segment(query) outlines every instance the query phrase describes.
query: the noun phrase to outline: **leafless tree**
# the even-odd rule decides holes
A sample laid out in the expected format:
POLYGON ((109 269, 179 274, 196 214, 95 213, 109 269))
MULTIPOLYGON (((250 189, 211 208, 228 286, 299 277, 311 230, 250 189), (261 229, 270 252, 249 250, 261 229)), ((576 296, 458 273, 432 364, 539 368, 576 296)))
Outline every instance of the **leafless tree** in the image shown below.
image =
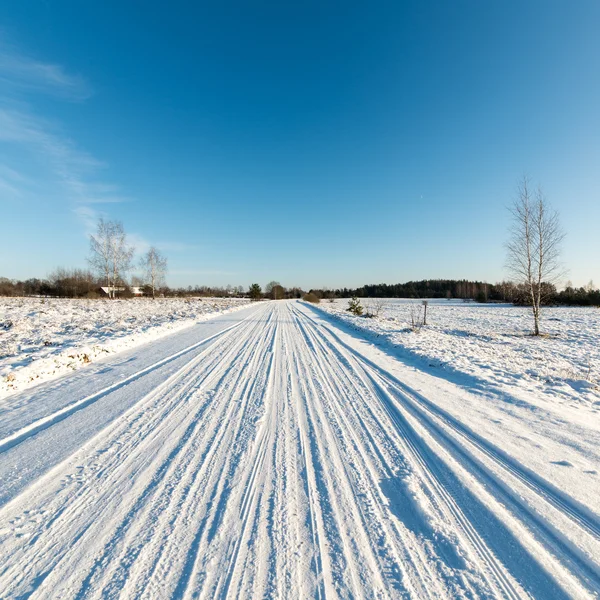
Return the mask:
POLYGON ((285 290, 278 281, 271 281, 266 285, 265 290, 265 294, 269 296, 274 300, 283 299, 285 292, 285 290))
POLYGON ((383 311, 387 306, 387 304, 384 299, 380 298, 375 298, 373 301, 372 307, 372 311, 375 317, 375 318, 379 318, 381 315, 383 311))
POLYGON ((141 266, 145 275, 146 283, 151 287, 153 300, 155 297, 156 290, 160 285, 164 285, 167 268, 167 260, 155 247, 151 247, 141 259, 141 266))
POLYGON ((525 177, 519 183, 517 196, 510 210, 513 218, 510 233, 510 238, 507 244, 507 267, 517 282, 524 285, 530 298, 534 321, 534 335, 540 335, 540 320, 541 308, 548 290, 554 286, 545 284, 557 284, 564 275, 560 261, 560 253, 564 234, 560 225, 558 213, 552 210, 539 186, 533 193, 530 188, 529 180, 525 177))
POLYGON ((110 297, 115 298, 115 288, 122 280, 126 272, 130 270, 134 250, 127 242, 127 238, 122 223, 117 221, 106 221, 101 217, 98 222, 96 234, 90 236, 90 247, 91 255, 88 260, 90 265, 98 272, 107 285, 110 297))
POLYGON ((379 318, 383 310, 386 306, 385 300, 381 298, 376 298, 368 300, 366 307, 366 311, 364 316, 368 318, 379 318))

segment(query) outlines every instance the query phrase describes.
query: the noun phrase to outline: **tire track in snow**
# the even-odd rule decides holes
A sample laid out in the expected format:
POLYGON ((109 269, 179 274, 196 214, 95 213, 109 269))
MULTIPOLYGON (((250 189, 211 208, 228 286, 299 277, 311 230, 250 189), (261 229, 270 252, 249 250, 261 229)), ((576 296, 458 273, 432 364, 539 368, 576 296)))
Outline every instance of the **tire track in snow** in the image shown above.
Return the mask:
MULTIPOLYGON (((129 376, 124 379, 89 396, 74 402, 19 429, 0 440, 0 454, 12 448, 27 439, 67 418, 76 412, 85 408, 109 394, 126 386, 131 383, 186 354, 208 343, 212 342, 230 331, 238 327, 254 315, 250 315, 243 320, 219 332, 185 348, 129 376)), ((186 369, 189 365, 183 365, 182 370, 186 369)))
POLYGON ((380 376, 402 399, 407 400, 422 407, 427 414, 433 417, 436 422, 441 423, 480 452, 489 458, 509 475, 513 476, 561 513, 567 516, 577 525, 592 536, 600 541, 600 518, 584 506, 512 458, 500 449, 490 443, 454 418, 448 413, 424 398, 403 386, 393 378, 380 372, 380 376))
MULTIPOLYGON (((409 540, 400 532, 394 520, 389 520, 389 507, 377 493, 381 472, 376 469, 368 458, 371 454, 383 460, 382 454, 363 444, 357 432, 368 430, 360 418, 355 429, 349 424, 348 411, 354 400, 360 401, 368 390, 357 381, 352 371, 341 370, 331 359, 331 352, 320 352, 318 340, 297 319, 297 324, 305 334, 306 348, 294 354, 300 356, 314 353, 314 358, 310 361, 317 373, 312 373, 312 379, 320 384, 318 391, 310 396, 325 409, 324 428, 330 430, 330 436, 321 447, 338 446, 344 467, 337 469, 346 472, 346 487, 357 500, 356 507, 370 539, 360 548, 371 546, 375 563, 379 563, 379 567, 371 567, 371 574, 386 572, 386 589, 382 592, 386 597, 395 589, 394 595, 399 594, 404 585, 405 593, 419 598, 430 597, 455 597, 459 594, 468 597, 481 597, 481 585, 476 589, 460 575, 456 581, 428 567, 427 558, 432 562, 432 556, 426 556, 417 539, 409 540), (377 537, 384 540, 386 545, 392 547, 385 550, 377 545, 377 537), (392 561, 393 569, 381 562, 385 553, 387 561, 392 561), (397 582, 398 572, 402 573, 402 582, 397 582), (341 382, 343 378, 348 383, 344 386, 341 382)), ((362 589, 369 589, 371 594, 375 595, 373 583, 366 585, 362 589)), ((309 380, 311 375, 305 374, 302 380, 309 380)), ((359 528, 355 534, 359 537, 359 528)))
MULTIPOLYGON (((160 389, 149 395, 154 399, 161 400, 166 406, 156 414, 153 420, 144 419, 144 403, 135 406, 119 420, 114 433, 114 439, 120 450, 97 476, 101 477, 106 473, 116 474, 122 464, 123 478, 128 478, 132 474, 127 470, 131 466, 126 457, 135 451, 141 456, 152 440, 157 422, 167 421, 173 408, 181 410, 180 398, 183 394, 197 383, 197 377, 203 373, 195 375, 171 401, 165 403, 166 398, 161 398, 160 389), (142 429, 131 428, 137 421, 141 423, 142 429), (129 421, 129 415, 133 415, 133 421, 129 421)), ((208 360, 206 364, 207 374, 215 373, 219 376, 219 370, 231 360, 235 362, 236 353, 243 349, 245 337, 236 340, 234 335, 227 336, 227 342, 233 342, 233 347, 226 345, 221 352, 215 352, 213 360, 208 360)), ((71 499, 57 511, 57 515, 48 525, 58 527, 69 523, 78 512, 84 512, 93 492, 84 486, 79 503, 75 502, 71 499)), ((112 506, 120 504, 119 493, 110 494, 110 489, 104 497, 106 507, 104 511, 106 514, 112 506)), ((195 369, 196 361, 192 361, 172 377, 171 382, 195 369)), ((76 531, 75 538, 78 541, 86 536, 87 530, 76 531)), ((247 328, 258 329, 262 325, 249 323, 247 328)), ((141 475, 142 467, 138 466, 137 476, 141 475)), ((95 439, 87 446, 94 446, 97 440, 95 439)), ((169 380, 160 388, 168 387, 169 380)), ((203 357, 199 356, 197 362, 201 361, 203 357)), ((133 489, 134 496, 138 490, 133 489)), ((50 538, 51 547, 54 541, 50 538)), ((56 568, 58 562, 51 567, 56 568)), ((168 460, 164 465, 169 466, 168 460)), ((106 447, 111 447, 109 442, 106 447)))
MULTIPOLYGON (((238 437, 242 428, 246 405, 242 411, 236 399, 250 398, 252 394, 252 386, 245 377, 245 369, 252 366, 256 356, 260 355, 255 346, 247 343, 249 338, 244 337, 240 341, 241 354, 237 359, 241 363, 232 369, 227 368, 231 361, 223 361, 225 370, 224 385, 229 388, 225 394, 214 393, 223 399, 217 406, 223 412, 217 413, 218 427, 213 427, 206 441, 198 440, 199 447, 193 451, 194 459, 194 467, 186 469, 186 479, 192 482, 184 498, 184 504, 177 507, 177 511, 173 511, 172 507, 169 515, 170 525, 168 532, 154 537, 154 543, 144 548, 147 555, 157 554, 150 572, 138 572, 135 578, 143 585, 147 578, 156 571, 168 575, 173 570, 174 562, 180 561, 181 547, 187 548, 187 558, 180 577, 173 583, 176 595, 184 595, 189 583, 197 556, 201 535, 214 526, 210 521, 206 508, 221 504, 222 500, 216 501, 218 494, 223 492, 220 482, 220 478, 227 465, 230 450, 238 441, 238 437), (193 539, 190 532, 183 540, 176 541, 172 534, 177 531, 181 532, 180 522, 183 517, 191 532, 195 532, 193 539), (167 544, 167 551, 161 548, 162 543, 167 544), (158 562, 169 553, 169 558, 158 562), (197 504, 204 510, 198 511, 197 504)), ((262 337, 255 334, 257 345, 259 350, 262 337)), ((165 591, 159 587, 155 593, 163 595, 165 591)), ((215 514, 219 517, 218 509, 215 514)))
MULTIPOLYGON (((315 354, 315 369, 319 371, 321 377, 314 377, 314 381, 320 384, 310 396, 320 398, 324 410, 326 403, 329 411, 335 411, 335 397, 348 400, 349 390, 343 390, 339 396, 332 394, 332 390, 327 386, 324 378, 325 374, 323 364, 326 363, 327 358, 316 351, 310 336, 304 331, 305 336, 303 352, 298 352, 299 356, 308 353, 315 354)), ((330 428, 327 443, 336 445, 338 449, 338 457, 342 455, 343 450, 338 438, 333 436, 333 428, 340 425, 337 421, 342 415, 338 412, 333 416, 325 410, 324 414, 327 414, 327 420, 330 424, 330 428)), ((343 470, 345 471, 347 484, 355 497, 369 493, 369 486, 364 486, 360 492, 352 481, 357 473, 348 473, 347 466, 348 462, 340 458, 340 463, 344 465, 343 470)), ((380 550, 372 545, 371 540, 366 539, 367 544, 371 547, 371 559, 378 565, 373 571, 379 571, 380 579, 379 587, 383 589, 382 580, 382 574, 385 568, 377 558, 377 554, 380 550)), ((360 516, 360 521, 366 526, 367 520, 362 507, 357 502, 356 511, 360 516)), ((359 462, 362 458, 360 453, 350 452, 345 456, 359 462)), ((302 331, 301 323, 296 319, 296 325, 302 331)), ((341 435, 347 434, 346 430, 338 429, 341 435)), ((353 463, 353 470, 357 468, 357 463, 353 463)), ((304 365, 304 373, 307 374, 306 365, 304 365)), ((369 482, 377 481, 377 476, 369 482)), ((321 417, 321 423, 325 418, 321 417)), ((401 562, 397 560, 399 567, 401 562)), ((391 536, 388 541, 392 540, 391 536)))
MULTIPOLYGON (((252 367, 253 379, 248 379, 241 395, 242 408, 239 417, 235 419, 233 452, 231 456, 232 445, 222 444, 221 467, 214 471, 214 481, 208 505, 217 505, 213 515, 209 515, 204 525, 197 530, 195 539, 188 555, 188 566, 178 584, 176 595, 206 597, 216 597, 218 586, 223 583, 223 577, 216 577, 210 564, 228 565, 231 561, 231 550, 237 542, 237 529, 232 523, 238 524, 239 514, 245 514, 241 506, 244 502, 245 494, 255 489, 248 490, 242 483, 255 472, 256 452, 253 460, 249 460, 252 446, 256 449, 255 439, 257 432, 263 431, 259 423, 265 410, 264 399, 262 391, 268 380, 270 371, 270 363, 265 362, 276 325, 275 323, 265 335, 261 346, 252 350, 252 367), (247 430, 248 423, 243 420, 250 405, 255 405, 257 409, 249 422, 253 423, 251 432, 247 430), (216 538, 224 543, 215 544, 216 538)), ((258 452, 260 457, 263 445, 258 441, 258 452)), ((259 440, 264 438, 259 433, 259 440)))
POLYGON ((342 462, 318 402, 313 401, 319 397, 310 373, 297 353, 295 353, 298 383, 305 415, 307 448, 310 448, 316 488, 313 498, 317 500, 324 527, 324 538, 329 545, 327 565, 331 572, 327 574, 330 582, 328 589, 347 590, 345 594, 353 596, 370 587, 372 575, 376 587, 381 590, 381 574, 370 544, 342 462))
MULTIPOLYGON (((355 468, 361 463, 364 467, 359 471, 361 478, 360 496, 369 496, 369 506, 384 530, 382 537, 391 549, 396 569, 400 572, 408 590, 419 597, 442 597, 449 594, 436 578, 442 573, 434 573, 428 563, 433 557, 426 557, 423 548, 411 543, 396 525, 395 521, 385 517, 389 507, 381 493, 377 494, 382 476, 391 479, 401 460, 385 457, 369 427, 373 427, 378 428, 378 420, 369 420, 369 426, 365 427, 367 420, 352 399, 357 390, 361 390, 360 398, 369 392, 360 382, 349 378, 350 373, 343 371, 336 371, 330 356, 320 338, 298 321, 298 325, 319 359, 317 363, 321 368, 324 375, 318 379, 334 387, 328 395, 330 408, 335 412, 334 421, 344 425, 339 439, 350 438, 351 443, 349 455, 355 468), (429 579, 433 584, 433 590, 423 586, 422 573, 429 573, 429 579), (344 407, 333 399, 345 398, 344 407), (377 468, 370 457, 379 458, 377 468), (408 554, 407 547, 411 547, 412 555, 408 554)), ((385 431, 378 432, 385 437, 385 431)))
MULTIPOLYGON (((404 416, 397 411, 406 409, 432 436, 438 442, 467 469, 470 474, 483 481, 485 487, 494 487, 494 497, 511 506, 516 517, 524 521, 531 536, 531 526, 541 538, 547 551, 553 556, 558 549, 560 558, 569 564, 570 571, 562 573, 567 580, 576 572, 579 581, 596 593, 600 592, 600 576, 597 565, 590 564, 590 559, 570 543, 553 526, 538 515, 502 481, 462 447, 454 442, 442 428, 433 424, 424 410, 425 406, 430 407, 432 412, 447 414, 428 400, 422 399, 420 395, 407 393, 406 386, 344 342, 329 326, 318 326, 312 318, 307 316, 320 332, 326 331, 329 337, 326 342, 333 351, 337 353, 340 359, 354 365, 357 370, 363 372, 365 378, 381 391, 380 396, 384 405, 388 406, 391 418, 405 424, 403 429, 412 428, 404 416), (411 406, 406 403, 411 400, 415 401, 411 406), (399 419, 395 419, 395 414, 399 414, 399 419), (400 400, 400 405, 395 405, 400 400)), ((457 427, 457 433, 467 428, 457 427)), ((415 432, 416 440, 420 437, 415 432)), ((451 421, 458 422, 450 417, 451 421)))
MULTIPOLYGON (((403 462, 397 456, 395 460, 386 459, 365 424, 364 415, 360 415, 357 408, 351 400, 358 389, 362 392, 358 397, 362 399, 369 394, 369 390, 357 380, 353 371, 346 371, 336 370, 336 365, 319 336, 311 328, 305 327, 299 319, 298 325, 319 359, 317 363, 323 370, 323 376, 318 379, 328 385, 339 382, 337 389, 329 394, 330 404, 336 415, 333 420, 345 424, 344 431, 337 438, 351 437, 355 450, 348 455, 355 470, 359 463, 364 465, 363 469, 354 473, 364 479, 358 496, 370 496, 370 504, 376 515, 377 522, 383 526, 385 543, 391 546, 397 570, 402 573, 404 584, 411 593, 420 598, 454 597, 457 588, 452 586, 447 574, 448 566, 444 565, 442 569, 435 569, 433 556, 427 555, 419 545, 411 542, 385 514, 390 510, 382 494, 375 493, 380 489, 379 482, 383 475, 391 478, 393 467, 403 462), (357 423, 354 427, 350 425, 350 412, 357 416, 357 423), (379 468, 375 467, 368 458, 372 456, 379 458, 379 468), (369 443, 361 443, 359 432, 365 433, 369 443), (345 402, 343 407, 333 399, 344 398, 345 402), (424 585, 423 573, 428 573, 427 586, 424 585), (346 385, 341 380, 342 376, 348 379, 346 385)), ((466 592, 477 598, 481 595, 482 590, 477 591, 467 582, 461 581, 461 587, 467 587, 466 592)), ((372 427, 379 427, 379 421, 375 420, 368 424, 372 427)), ((395 441, 391 444, 397 446, 399 442, 395 441)), ((382 429, 381 434, 386 435, 382 429)))

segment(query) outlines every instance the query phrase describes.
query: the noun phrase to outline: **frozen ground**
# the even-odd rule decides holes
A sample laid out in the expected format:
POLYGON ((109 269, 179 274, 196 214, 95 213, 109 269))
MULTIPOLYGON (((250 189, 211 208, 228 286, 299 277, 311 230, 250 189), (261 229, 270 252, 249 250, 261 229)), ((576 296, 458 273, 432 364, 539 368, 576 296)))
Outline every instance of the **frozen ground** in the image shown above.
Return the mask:
POLYGON ((390 344, 377 345, 344 322, 302 302, 279 302, 257 304, 95 363, 79 371, 6 399, 0 407, 0 588, 3 598, 466 598, 594 598, 600 594, 600 425, 597 413, 583 403, 529 403, 490 386, 466 385, 467 374, 454 381, 438 368, 400 359, 390 344))
POLYGON ((461 301, 429 300, 427 318, 428 326, 415 333, 411 327, 411 311, 422 310, 421 301, 390 299, 383 300, 361 299, 362 306, 374 312, 379 308, 379 317, 372 319, 354 316, 346 311, 348 300, 324 301, 318 306, 346 323, 372 335, 372 339, 394 346, 399 357, 414 360, 420 367, 443 371, 440 375, 462 381, 468 386, 488 386, 511 393, 522 393, 535 400, 545 399, 600 408, 600 309, 583 307, 556 307, 544 309, 542 325, 544 337, 534 338, 529 335, 533 327, 530 309, 505 305, 466 303, 461 301))
POLYGON ((246 305, 248 301, 243 299, 204 298, 200 299, 179 299, 83 300, 24 298, 0 298, 0 398, 51 378, 79 368, 101 357, 130 348, 192 325, 196 322, 246 305))

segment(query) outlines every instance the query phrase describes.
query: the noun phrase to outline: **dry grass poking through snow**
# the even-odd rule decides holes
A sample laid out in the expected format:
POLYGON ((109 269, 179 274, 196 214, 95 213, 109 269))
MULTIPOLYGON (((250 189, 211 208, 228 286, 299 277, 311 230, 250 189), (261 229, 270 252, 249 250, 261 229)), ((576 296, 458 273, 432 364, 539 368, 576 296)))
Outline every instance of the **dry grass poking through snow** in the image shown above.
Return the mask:
POLYGON ((107 354, 130 348, 189 326, 198 321, 245 306, 249 301, 242 299, 203 298, 199 299, 173 299, 89 300, 23 298, 0 298, 0 398, 71 370, 75 370, 107 354))
MULTIPOLYGON (((442 369, 451 374, 472 376, 484 387, 489 383, 543 394, 548 397, 600 405, 600 309, 585 307, 550 307, 543 310, 542 321, 543 338, 531 337, 532 322, 529 309, 507 305, 480 304, 441 300, 429 301, 427 319, 428 325, 415 333, 410 326, 410 307, 415 301, 388 299, 378 318, 369 320, 346 313, 347 299, 321 304, 321 308, 354 326, 373 334, 396 347, 398 352, 408 358, 415 358, 427 368, 442 369)), ((363 306, 368 307, 369 299, 362 299, 363 306)))

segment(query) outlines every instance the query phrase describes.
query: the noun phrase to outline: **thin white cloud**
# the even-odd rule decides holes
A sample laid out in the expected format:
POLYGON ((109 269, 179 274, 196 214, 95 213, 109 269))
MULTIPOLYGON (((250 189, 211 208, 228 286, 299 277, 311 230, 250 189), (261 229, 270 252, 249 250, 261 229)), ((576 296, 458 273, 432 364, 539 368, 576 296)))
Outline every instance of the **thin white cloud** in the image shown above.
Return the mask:
POLYGON ((3 199, 12 200, 18 199, 22 197, 22 192, 14 185, 6 179, 0 176, 0 195, 3 199))
POLYGON ((13 46, 5 41, 0 41, 0 82, 5 92, 10 91, 16 93, 26 92, 31 93, 40 93, 57 97, 61 99, 73 101, 83 101, 92 95, 92 89, 82 76, 69 74, 61 65, 42 62, 21 53, 13 46))
POLYGON ((89 235, 95 232, 98 220, 102 216, 99 212, 92 208, 88 206, 83 205, 75 207, 74 211, 80 219, 84 225, 86 235, 89 235))
MULTIPOLYGON (((2 39, 2 33, 0 29, 0 150, 4 147, 6 157, 16 156, 25 152, 45 167, 50 176, 51 181, 30 181, 11 166, 0 164, 0 192, 3 198, 23 200, 30 194, 40 193, 40 186, 58 185, 62 196, 70 203, 73 211, 81 222, 86 235, 94 232, 99 218, 111 218, 101 207, 132 200, 115 185, 101 179, 106 165, 85 151, 65 133, 60 124, 44 119, 35 108, 36 99, 40 94, 68 101, 81 101, 91 97, 91 88, 82 76, 69 74, 61 65, 42 62, 29 57, 2 39)), ((127 235, 137 254, 146 252, 152 246, 143 236, 134 233, 127 235)), ((181 251, 192 248, 178 242, 165 242, 156 246, 165 251, 181 251)))
POLYGON ((22 174, 6 165, 0 165, 0 197, 6 200, 15 200, 23 198, 23 192, 22 187, 28 185, 28 180, 22 174))
POLYGON ((119 203, 130 199, 120 193, 116 186, 95 180, 96 175, 105 165, 87 153, 79 149, 74 142, 60 132, 57 127, 27 111, 25 105, 16 110, 13 103, 10 108, 0 108, 0 141, 25 147, 39 159, 47 164, 58 181, 67 193, 70 200, 77 204, 119 203))
MULTIPOLYGON (((83 150, 63 132, 60 126, 39 116, 32 105, 37 94, 51 95, 63 100, 77 101, 87 99, 91 94, 91 87, 81 76, 69 74, 61 65, 43 62, 27 56, 4 39, 0 39, 0 86, 2 93, 0 100, 0 142, 6 147, 8 156, 24 150, 48 168, 66 199, 72 203, 75 212, 81 219, 86 229, 89 230, 90 221, 100 215, 88 205, 118 203, 130 200, 117 187, 98 180, 99 173, 106 165, 83 150)), ((19 195, 20 188, 26 184, 1 173, 4 190, 10 191, 12 195, 19 195)))
POLYGON ((131 233, 126 235, 128 242, 134 249, 136 254, 140 255, 146 253, 150 248, 152 244, 146 240, 143 236, 135 233, 131 233))
POLYGON ((6 165, 0 165, 0 174, 4 179, 13 181, 14 182, 23 183, 28 181, 28 178, 18 171, 6 165))

